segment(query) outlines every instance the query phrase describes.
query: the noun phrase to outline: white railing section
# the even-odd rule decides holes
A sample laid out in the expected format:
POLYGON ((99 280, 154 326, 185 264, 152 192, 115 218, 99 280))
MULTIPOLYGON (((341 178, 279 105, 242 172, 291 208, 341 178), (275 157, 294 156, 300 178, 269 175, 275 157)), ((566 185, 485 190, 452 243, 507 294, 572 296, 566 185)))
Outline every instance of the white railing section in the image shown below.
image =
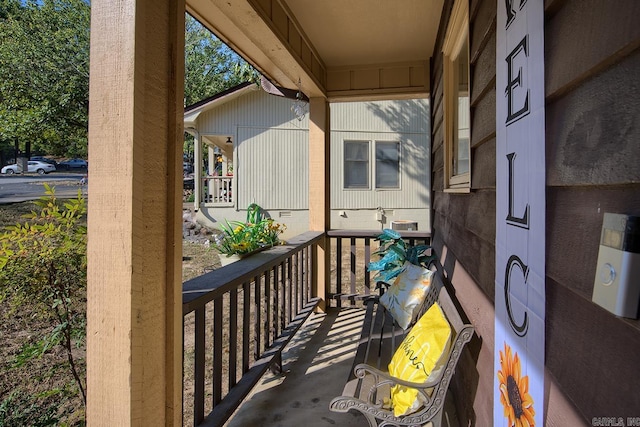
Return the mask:
POLYGON ((228 206, 233 204, 234 200, 233 187, 233 176, 208 176, 203 178, 203 193, 202 202, 228 206))

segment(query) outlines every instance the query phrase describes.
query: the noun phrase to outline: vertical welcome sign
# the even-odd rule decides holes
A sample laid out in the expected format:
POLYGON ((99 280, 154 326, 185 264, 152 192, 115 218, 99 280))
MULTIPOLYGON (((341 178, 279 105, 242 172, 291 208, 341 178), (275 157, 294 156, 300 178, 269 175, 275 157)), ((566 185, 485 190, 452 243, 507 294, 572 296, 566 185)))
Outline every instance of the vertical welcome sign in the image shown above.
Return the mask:
POLYGON ((497 0, 496 111, 496 274, 495 298, 494 426, 543 426, 544 390, 545 315, 545 133, 544 106, 544 0, 497 0))

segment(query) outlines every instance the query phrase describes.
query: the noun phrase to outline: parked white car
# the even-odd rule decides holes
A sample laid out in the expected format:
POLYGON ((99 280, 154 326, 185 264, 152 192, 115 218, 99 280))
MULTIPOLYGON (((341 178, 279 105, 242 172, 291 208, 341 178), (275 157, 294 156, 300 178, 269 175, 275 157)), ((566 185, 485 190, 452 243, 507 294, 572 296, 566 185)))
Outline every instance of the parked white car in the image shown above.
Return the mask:
MULTIPOLYGON (((28 161, 28 172, 36 172, 41 175, 46 174, 50 172, 56 171, 56 167, 49 163, 38 161, 28 161)), ((2 174, 12 174, 19 173, 18 164, 12 164, 14 165, 9 165, 2 168, 1 171, 2 174)))

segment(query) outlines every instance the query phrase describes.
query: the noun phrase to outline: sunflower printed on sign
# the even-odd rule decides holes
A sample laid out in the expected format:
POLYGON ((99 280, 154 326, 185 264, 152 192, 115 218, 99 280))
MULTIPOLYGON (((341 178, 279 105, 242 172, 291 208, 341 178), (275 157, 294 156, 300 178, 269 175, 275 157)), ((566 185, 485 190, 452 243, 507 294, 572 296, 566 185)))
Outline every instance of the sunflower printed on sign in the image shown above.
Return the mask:
POLYGON ((535 426, 534 418, 535 412, 533 405, 533 400, 529 393, 529 377, 521 375, 521 366, 519 357, 516 351, 512 357, 512 348, 504 342, 504 353, 500 350, 500 362, 501 370, 498 371, 497 376, 500 383, 500 400, 504 409, 504 415, 509 421, 509 427, 531 427, 535 426))

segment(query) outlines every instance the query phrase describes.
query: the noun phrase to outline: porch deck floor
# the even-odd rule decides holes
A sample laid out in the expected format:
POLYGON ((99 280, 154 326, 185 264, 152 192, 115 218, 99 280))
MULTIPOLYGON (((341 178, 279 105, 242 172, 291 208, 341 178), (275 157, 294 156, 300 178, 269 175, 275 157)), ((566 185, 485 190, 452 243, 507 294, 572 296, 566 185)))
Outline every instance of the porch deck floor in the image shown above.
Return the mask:
MULTIPOLYGON (((267 373, 225 426, 230 427, 260 426, 265 427, 289 427, 294 426, 317 427, 337 426, 342 427, 363 427, 369 425, 363 415, 352 411, 345 414, 329 411, 329 402, 335 397, 341 395, 346 380, 351 368, 364 317, 364 309, 352 308, 330 309, 327 314, 312 314, 290 343, 283 354, 283 374, 267 373)), ((453 403, 448 398, 443 419, 443 426, 458 426, 453 403)))

